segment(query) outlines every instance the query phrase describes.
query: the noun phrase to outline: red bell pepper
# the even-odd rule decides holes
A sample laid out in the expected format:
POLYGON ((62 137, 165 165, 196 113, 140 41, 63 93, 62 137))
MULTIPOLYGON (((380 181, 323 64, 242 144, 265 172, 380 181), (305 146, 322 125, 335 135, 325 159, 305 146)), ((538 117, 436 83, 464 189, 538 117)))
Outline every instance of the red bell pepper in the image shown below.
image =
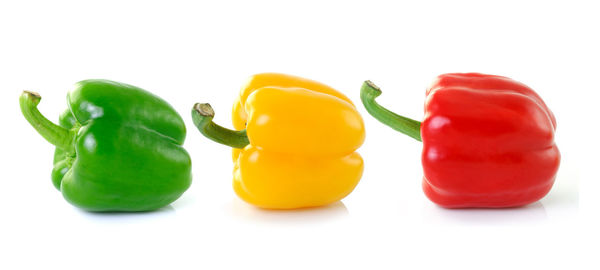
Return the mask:
POLYGON ((381 94, 381 90, 368 80, 361 89, 361 100, 369 113, 383 123, 403 133, 423 142, 422 161, 424 175, 422 184, 424 192, 429 199, 442 207, 453 208, 481 207, 486 208, 515 207, 535 202, 545 196, 551 190, 560 162, 560 153, 554 141, 556 125, 555 117, 540 97, 530 87, 506 77, 473 73, 440 75, 426 91, 425 116, 422 123, 396 114, 384 108, 375 102, 375 98, 381 94))

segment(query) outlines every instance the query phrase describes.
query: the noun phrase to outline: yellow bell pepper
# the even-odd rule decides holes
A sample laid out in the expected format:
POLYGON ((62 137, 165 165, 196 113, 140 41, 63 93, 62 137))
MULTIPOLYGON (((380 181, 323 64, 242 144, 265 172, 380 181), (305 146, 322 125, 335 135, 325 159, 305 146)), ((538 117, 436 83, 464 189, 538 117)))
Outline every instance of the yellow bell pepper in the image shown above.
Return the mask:
POLYGON ((196 104, 192 112, 194 123, 203 134, 210 139, 233 147, 234 174, 233 185, 236 194, 245 201, 261 208, 278 209, 290 209, 326 205, 340 200, 352 192, 362 176, 363 168, 363 159, 356 151, 364 141, 365 133, 363 120, 353 104, 347 97, 334 89, 318 82, 294 76, 274 73, 264 73, 252 76, 242 89, 233 107, 233 125, 236 131, 226 129, 213 123, 214 112, 209 104, 196 104))

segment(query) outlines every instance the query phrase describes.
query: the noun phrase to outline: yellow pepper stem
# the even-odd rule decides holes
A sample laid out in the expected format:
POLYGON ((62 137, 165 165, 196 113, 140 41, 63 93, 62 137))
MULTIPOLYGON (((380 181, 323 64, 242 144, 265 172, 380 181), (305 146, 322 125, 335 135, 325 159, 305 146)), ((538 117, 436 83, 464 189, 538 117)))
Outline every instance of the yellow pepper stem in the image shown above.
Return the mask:
POLYGON ((249 140, 246 134, 246 129, 237 131, 225 128, 213 122, 213 119, 215 114, 210 104, 206 103, 197 103, 193 106, 192 113, 192 118, 195 125, 204 136, 214 141, 234 148, 243 148, 249 144, 249 140))

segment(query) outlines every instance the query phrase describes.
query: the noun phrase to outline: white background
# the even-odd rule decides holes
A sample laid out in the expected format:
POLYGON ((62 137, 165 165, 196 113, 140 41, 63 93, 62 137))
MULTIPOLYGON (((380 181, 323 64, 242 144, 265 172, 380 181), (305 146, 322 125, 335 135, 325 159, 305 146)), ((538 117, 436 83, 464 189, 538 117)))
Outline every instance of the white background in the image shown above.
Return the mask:
POLYGON ((143 269, 400 269, 433 268, 456 269, 537 269, 549 267, 598 269, 598 202, 597 151, 600 29, 599 8, 593 2, 515 1, 421 1, 407 2, 249 1, 208 3, 176 1, 96 1, 1 2, 0 7, 0 84, 2 183, 0 190, 0 269, 143 269), (421 191, 420 143, 381 125, 366 113, 359 101, 360 83, 369 78, 385 91, 378 101, 397 112, 421 120, 425 87, 440 73, 472 71, 508 76, 525 83, 539 92, 558 119, 556 140, 562 154, 562 164, 553 190, 541 201, 522 208, 499 210, 445 210, 430 203, 421 191), (230 149, 203 138, 191 123, 190 110, 194 102, 210 102, 217 112, 216 121, 230 127, 231 105, 245 79, 255 73, 269 71, 289 73, 321 81, 342 91, 356 103, 366 122, 367 138, 360 152, 365 160, 365 173, 357 189, 340 203, 317 209, 294 211, 261 211, 239 200, 232 191, 230 149), (65 94, 77 80, 104 78, 132 84, 158 94, 173 105, 187 122, 188 134, 185 146, 193 158, 193 185, 178 201, 160 211, 140 214, 97 214, 84 212, 68 204, 50 182, 53 147, 36 134, 20 114, 17 99, 23 88, 41 93, 40 111, 54 121, 66 106, 65 94))

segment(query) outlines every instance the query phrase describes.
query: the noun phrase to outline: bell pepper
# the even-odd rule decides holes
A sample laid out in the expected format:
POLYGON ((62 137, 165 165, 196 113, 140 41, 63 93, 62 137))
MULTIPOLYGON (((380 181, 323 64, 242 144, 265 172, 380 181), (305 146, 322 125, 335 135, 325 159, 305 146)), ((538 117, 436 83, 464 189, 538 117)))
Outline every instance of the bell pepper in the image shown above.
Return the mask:
POLYGON ((234 102, 233 113, 233 125, 235 130, 226 129, 213 122, 214 112, 209 104, 195 104, 192 111, 194 123, 202 134, 210 139, 234 148, 233 153, 234 166, 233 187, 237 195, 245 201, 261 208, 276 209, 289 209, 319 206, 329 204, 340 200, 352 192, 362 176, 363 166, 363 159, 356 151, 365 139, 364 123, 352 102, 345 96, 331 87, 315 81, 289 75, 272 73, 264 73, 252 76, 242 89, 238 99, 234 102))
POLYGON ((374 101, 381 94, 381 90, 368 80, 361 88, 361 100, 369 113, 383 123, 423 143, 422 160, 424 175, 422 184, 424 192, 429 199, 440 206, 448 208, 466 208, 470 207, 493 208, 522 206, 539 200, 549 192, 553 184, 560 162, 560 153, 554 141, 556 122, 555 118, 542 99, 530 87, 506 77, 473 73, 440 75, 426 91, 425 114, 423 123, 396 114, 384 108, 374 101))
POLYGON ((67 96, 68 109, 60 115, 59 125, 54 124, 43 116, 36 107, 42 98, 36 93, 24 91, 20 98, 20 105, 22 113, 39 134, 56 147, 52 175, 53 184, 71 204, 89 211, 145 211, 157 209, 167 205, 179 198, 191 184, 191 158, 182 146, 186 133, 184 122, 180 116, 170 105, 160 98, 142 89, 129 85, 106 80, 85 80, 76 84, 75 89, 69 92, 67 96))

